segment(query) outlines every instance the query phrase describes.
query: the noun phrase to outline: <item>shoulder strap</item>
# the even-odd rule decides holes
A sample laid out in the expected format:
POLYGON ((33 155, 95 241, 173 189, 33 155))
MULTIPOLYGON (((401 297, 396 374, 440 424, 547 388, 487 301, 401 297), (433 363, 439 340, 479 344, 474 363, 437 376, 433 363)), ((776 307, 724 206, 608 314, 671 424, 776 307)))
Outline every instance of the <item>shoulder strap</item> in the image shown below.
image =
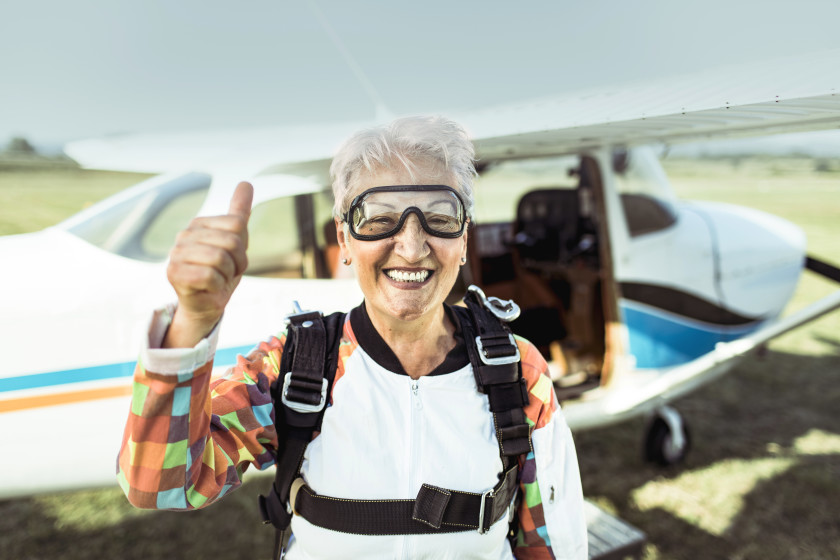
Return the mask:
MULTIPOLYGON (((313 435, 320 427, 337 368, 338 352, 346 314, 338 312, 325 317, 319 312, 299 312, 286 318, 288 326, 278 377, 272 387, 272 395, 275 406, 275 423, 278 439, 275 480, 268 495, 259 497, 260 508, 264 523, 274 525, 278 532, 278 542, 282 540, 282 534, 289 525, 291 518, 291 509, 287 506, 291 485, 298 474, 305 450, 313 435)), ((280 556, 279 542, 275 546, 275 558, 280 556)))
POLYGON ((469 287, 464 299, 467 308, 455 308, 462 318, 461 325, 479 391, 487 394, 491 411, 493 415, 503 464, 506 469, 511 459, 532 450, 529 428, 524 411, 529 400, 526 380, 522 376, 519 350, 507 324, 519 316, 519 308, 511 301, 504 301, 494 297, 487 298, 481 289, 474 285, 469 287))

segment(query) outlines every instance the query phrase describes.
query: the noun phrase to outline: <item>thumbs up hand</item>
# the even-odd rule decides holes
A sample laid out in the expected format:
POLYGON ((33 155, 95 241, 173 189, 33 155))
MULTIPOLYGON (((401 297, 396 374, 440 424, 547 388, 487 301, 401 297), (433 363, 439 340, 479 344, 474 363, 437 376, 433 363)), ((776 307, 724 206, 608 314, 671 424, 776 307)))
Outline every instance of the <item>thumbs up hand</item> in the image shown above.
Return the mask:
POLYGON ((167 276, 178 297, 178 306, 169 329, 163 343, 163 347, 192 347, 211 331, 221 317, 230 298, 240 281, 247 267, 248 225, 253 197, 253 186, 246 182, 240 182, 232 195, 228 215, 194 218, 186 229, 179 233, 170 254, 167 276))

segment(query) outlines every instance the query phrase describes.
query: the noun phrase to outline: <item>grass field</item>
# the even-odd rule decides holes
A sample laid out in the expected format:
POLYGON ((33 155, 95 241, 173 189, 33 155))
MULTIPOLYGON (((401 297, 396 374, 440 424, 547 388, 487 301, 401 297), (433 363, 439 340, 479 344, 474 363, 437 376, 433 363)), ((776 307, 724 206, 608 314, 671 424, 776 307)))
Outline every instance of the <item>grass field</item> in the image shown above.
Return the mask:
MULTIPOLYGON (((837 520, 840 491, 840 418, 837 413, 840 396, 840 313, 834 313, 772 342, 764 355, 748 358, 721 380, 675 403, 691 429, 693 448, 684 465, 664 470, 640 463, 640 453, 644 422, 635 421, 616 427, 576 435, 586 495, 645 531, 649 537, 647 559, 840 559, 840 525, 837 520)), ((809 253, 840 264, 840 173, 815 173, 813 160, 756 158, 745 160, 665 160, 665 167, 678 194, 683 198, 720 201, 749 206, 788 218, 803 227, 809 239, 809 253)), ((795 310, 839 287, 806 273, 788 309, 795 310)))
MULTIPOLYGON (((585 495, 648 533, 647 559, 840 559, 840 416, 840 313, 835 313, 774 341, 763 355, 746 359, 729 376, 675 403, 689 424, 694 448, 683 465, 665 470, 644 464, 641 459, 642 420, 576 435, 585 495)), ((255 496, 266 489, 269 480, 257 477, 217 505, 194 513, 151 512, 132 509, 117 488, 0 501, 0 559, 196 558, 247 558, 269 556, 273 531, 259 524, 255 496)), ((750 160, 665 160, 666 167, 678 193, 684 198, 716 200, 751 206, 791 219, 807 231, 812 254, 840 264, 840 173, 816 172, 813 160, 785 158, 750 160)), ((72 170, 0 171, 0 235, 33 231, 59 221, 96 200, 136 182, 141 176, 72 170)), ((837 288, 825 280, 805 276, 789 308, 794 309, 837 288)), ((63 437, 58 426, 56 433, 45 437, 63 437)))

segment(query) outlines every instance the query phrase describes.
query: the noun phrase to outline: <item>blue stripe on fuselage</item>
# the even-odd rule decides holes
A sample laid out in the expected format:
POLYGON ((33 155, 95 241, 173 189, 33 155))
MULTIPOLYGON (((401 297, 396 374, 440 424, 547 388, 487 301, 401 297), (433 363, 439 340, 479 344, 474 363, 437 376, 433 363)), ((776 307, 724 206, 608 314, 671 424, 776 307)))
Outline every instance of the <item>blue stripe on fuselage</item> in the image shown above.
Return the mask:
POLYGON ((717 325, 692 320, 639 303, 623 299, 619 303, 629 335, 630 352, 635 358, 637 368, 663 368, 684 364, 713 350, 717 343, 731 341, 753 332, 763 325, 765 321, 759 320, 745 325, 731 326, 717 325))
MULTIPOLYGON (((126 362, 33 374, 4 378, 0 378, 0 393, 19 390, 40 388, 66 384, 119 378, 132 376, 136 362, 126 362)), ((246 354, 254 346, 241 346, 217 350, 214 361, 216 365, 235 364, 237 354, 246 354)))

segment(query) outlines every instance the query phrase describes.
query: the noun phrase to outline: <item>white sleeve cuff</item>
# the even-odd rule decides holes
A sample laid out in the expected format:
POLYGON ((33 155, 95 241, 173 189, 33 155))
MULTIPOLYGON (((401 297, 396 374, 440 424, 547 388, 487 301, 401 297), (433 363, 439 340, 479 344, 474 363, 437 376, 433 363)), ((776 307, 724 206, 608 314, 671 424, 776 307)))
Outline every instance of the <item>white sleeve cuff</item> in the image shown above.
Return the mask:
POLYGON ((215 325, 212 331, 192 348, 160 348, 167 331, 170 325, 177 305, 173 303, 155 310, 152 315, 148 330, 148 335, 144 341, 140 358, 145 370, 158 374, 173 375, 190 373, 213 360, 218 340, 219 328, 221 320, 215 325))

